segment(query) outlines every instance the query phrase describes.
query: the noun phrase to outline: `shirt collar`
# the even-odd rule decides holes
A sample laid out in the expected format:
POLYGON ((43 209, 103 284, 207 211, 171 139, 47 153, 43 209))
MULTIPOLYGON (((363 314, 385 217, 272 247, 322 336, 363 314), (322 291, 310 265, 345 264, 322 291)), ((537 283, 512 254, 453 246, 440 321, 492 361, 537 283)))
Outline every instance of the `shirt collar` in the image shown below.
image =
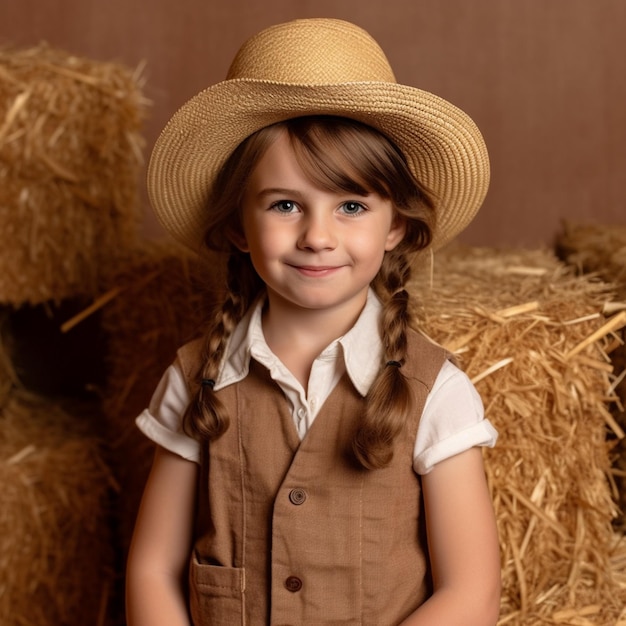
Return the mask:
POLYGON ((367 394, 380 368, 383 351, 382 341, 380 335, 379 321, 382 306, 374 292, 370 288, 365 306, 355 325, 343 336, 338 339, 342 349, 346 370, 353 384, 359 393, 363 396, 367 394))
MULTIPOLYGON (((347 333, 330 344, 321 354, 322 359, 334 354, 343 359, 341 366, 345 368, 356 390, 363 396, 367 394, 380 368, 383 349, 379 329, 379 319, 382 306, 374 292, 370 289, 367 297, 366 304, 355 324, 347 333)), ((272 363, 282 365, 266 343, 262 328, 262 312, 265 301, 262 297, 250 309, 236 327, 229 340, 215 385, 216 390, 243 380, 249 373, 250 359, 254 358, 270 369, 272 363)))

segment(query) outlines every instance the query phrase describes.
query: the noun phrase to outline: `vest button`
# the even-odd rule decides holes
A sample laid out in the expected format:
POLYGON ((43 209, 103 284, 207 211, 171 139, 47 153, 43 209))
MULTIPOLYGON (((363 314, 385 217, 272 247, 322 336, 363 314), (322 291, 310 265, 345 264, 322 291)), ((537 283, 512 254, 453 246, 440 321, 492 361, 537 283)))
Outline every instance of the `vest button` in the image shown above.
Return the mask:
POLYGON ((288 591, 292 592, 296 592, 300 591, 302 587, 302 583, 301 579, 295 576, 289 576, 285 581, 285 586, 288 591))
POLYGON ((300 488, 295 488, 290 491, 289 495, 289 499, 293 505, 300 505, 304 503, 307 498, 307 494, 305 490, 300 488))

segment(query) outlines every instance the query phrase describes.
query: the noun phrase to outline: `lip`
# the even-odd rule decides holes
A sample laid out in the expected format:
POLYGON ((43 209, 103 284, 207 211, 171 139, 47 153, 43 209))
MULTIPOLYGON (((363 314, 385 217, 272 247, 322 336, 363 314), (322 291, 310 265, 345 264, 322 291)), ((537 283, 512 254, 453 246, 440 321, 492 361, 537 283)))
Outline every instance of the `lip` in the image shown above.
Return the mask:
POLYGON ((323 266, 301 265, 292 265, 290 266, 303 276, 319 278, 326 277, 332 275, 340 270, 342 266, 323 266))

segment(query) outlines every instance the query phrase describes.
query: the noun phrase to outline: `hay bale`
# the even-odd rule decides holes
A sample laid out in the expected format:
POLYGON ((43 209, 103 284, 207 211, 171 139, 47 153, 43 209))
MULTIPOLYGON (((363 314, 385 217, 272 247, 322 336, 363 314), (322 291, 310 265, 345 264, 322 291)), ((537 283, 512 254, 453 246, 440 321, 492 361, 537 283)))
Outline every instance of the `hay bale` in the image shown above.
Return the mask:
POLYGON ((215 266, 199 259, 179 246, 169 242, 148 241, 125 250, 107 266, 102 282, 104 291, 91 305, 61 325, 64 332, 72 332, 86 320, 99 315, 105 340, 106 381, 102 390, 103 434, 108 444, 111 471, 119 490, 114 494, 113 541, 116 548, 118 568, 113 595, 116 601, 116 613, 123 614, 120 606, 124 591, 124 567, 138 507, 152 459, 153 444, 136 429, 135 419, 146 407, 163 372, 173 360, 177 349, 198 333, 206 318, 206 309, 215 298, 214 282, 215 266))
MULTIPOLYGON (((626 226, 610 226, 595 224, 564 223, 563 231, 557 236, 556 249, 560 257, 583 273, 591 273, 614 285, 618 299, 626 303, 626 226)), ((622 439, 617 445, 614 451, 616 480, 619 492, 618 503, 622 511, 616 524, 622 532, 626 532, 626 439, 622 439)), ((626 376, 615 383, 615 392, 621 402, 614 405, 612 411, 616 421, 626 431, 626 376)), ((620 341, 616 345, 611 355, 617 371, 626 371, 626 332, 622 329, 618 334, 620 341)))
POLYGON ((179 347, 200 332, 207 315, 207 309, 215 299, 215 267, 208 268, 206 263, 177 245, 167 242, 147 242, 129 252, 123 260, 111 267, 106 280, 108 290, 96 305, 102 307, 102 324, 107 340, 107 381, 103 396, 103 406, 116 479, 122 487, 116 507, 119 515, 118 526, 121 549, 125 553, 129 544, 138 505, 152 458, 153 445, 137 429, 134 420, 146 407, 164 370, 171 364, 179 347))
POLYGON ((47 399, 14 389, 0 408, 0 483, 2 487, 2 506, 0 510, 0 623, 6 626, 65 626, 104 625, 113 585, 114 554, 110 529, 110 505, 111 475, 104 462, 101 442, 76 427, 80 421, 47 399))
POLYGON ((568 222, 563 225, 563 231, 557 236, 556 247, 557 255, 568 263, 577 267, 582 273, 593 273, 600 276, 609 283, 614 283, 619 297, 626 298, 626 226, 572 223, 568 222))
POLYGON ((481 393, 487 416, 501 433, 497 448, 485 452, 487 474, 497 515, 502 555, 503 594, 500 624, 575 624, 614 625, 626 602, 626 588, 618 575, 626 572, 625 563, 613 560, 616 540, 611 523, 617 513, 612 489, 609 432, 620 439, 624 434, 607 407, 616 399, 611 391, 616 375, 607 353, 618 329, 626 323, 625 311, 607 320, 602 310, 613 295, 604 283, 577 276, 547 251, 497 251, 459 248, 447 250, 435 257, 433 274, 423 271, 411 285, 420 298, 418 312, 423 332, 455 353, 481 393))
POLYGON ((0 50, 0 251, 0 302, 18 305, 29 302, 33 304, 99 292, 101 271, 119 249, 130 246, 136 238, 139 220, 138 177, 142 154, 141 124, 145 102, 141 94, 138 76, 122 66, 79 58, 43 45, 27 50, 0 50))

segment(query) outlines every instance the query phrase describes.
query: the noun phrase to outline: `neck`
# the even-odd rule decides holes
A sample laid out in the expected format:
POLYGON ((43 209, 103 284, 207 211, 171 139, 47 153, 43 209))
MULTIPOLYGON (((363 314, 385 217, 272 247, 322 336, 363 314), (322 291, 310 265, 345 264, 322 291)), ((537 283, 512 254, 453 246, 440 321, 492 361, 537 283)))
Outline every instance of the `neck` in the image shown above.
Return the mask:
POLYGON ((303 309, 290 304, 268 294, 268 302, 263 318, 263 330, 266 342, 272 351, 292 373, 306 390, 311 369, 313 362, 328 345, 348 332, 356 322, 365 304, 365 299, 358 309, 353 305, 345 307, 340 306, 329 309, 303 309))

